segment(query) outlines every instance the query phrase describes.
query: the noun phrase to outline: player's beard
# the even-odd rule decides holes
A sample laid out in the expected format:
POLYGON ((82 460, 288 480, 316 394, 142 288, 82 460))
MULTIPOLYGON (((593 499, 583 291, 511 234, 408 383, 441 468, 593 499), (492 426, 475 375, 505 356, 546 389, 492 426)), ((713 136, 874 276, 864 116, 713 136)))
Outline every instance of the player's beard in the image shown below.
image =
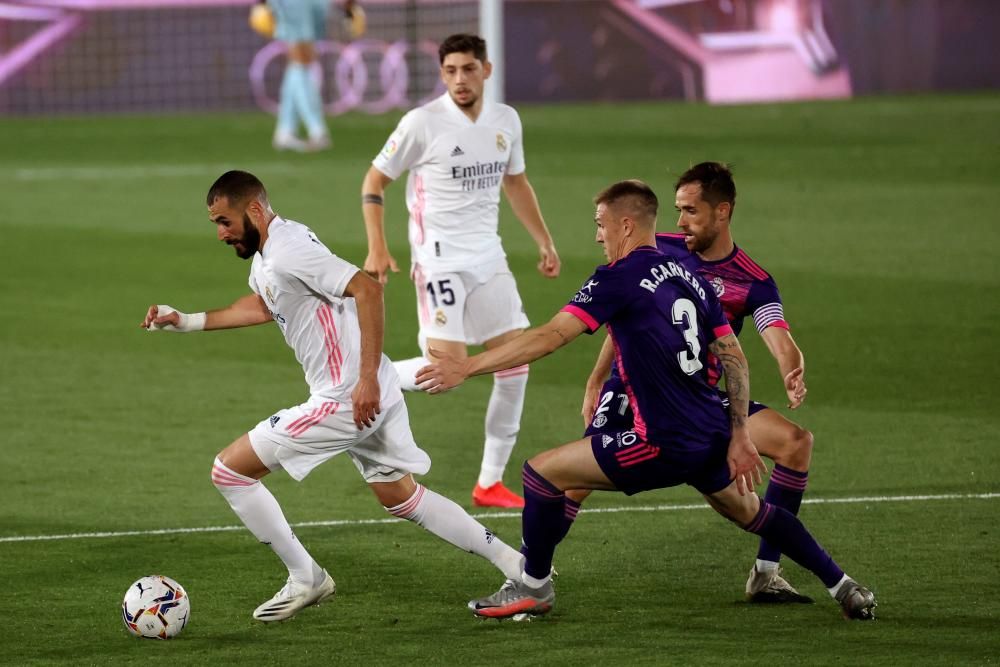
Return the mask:
POLYGON ((234 247, 238 256, 242 259, 249 259, 259 250, 260 244, 260 236, 259 232, 253 224, 248 215, 245 212, 243 218, 244 225, 243 236, 238 242, 231 243, 234 247))
POLYGON ((706 251, 712 247, 719 235, 717 220, 715 213, 712 211, 709 224, 704 227, 701 234, 697 235, 692 235, 692 242, 688 249, 692 253, 701 253, 706 251))

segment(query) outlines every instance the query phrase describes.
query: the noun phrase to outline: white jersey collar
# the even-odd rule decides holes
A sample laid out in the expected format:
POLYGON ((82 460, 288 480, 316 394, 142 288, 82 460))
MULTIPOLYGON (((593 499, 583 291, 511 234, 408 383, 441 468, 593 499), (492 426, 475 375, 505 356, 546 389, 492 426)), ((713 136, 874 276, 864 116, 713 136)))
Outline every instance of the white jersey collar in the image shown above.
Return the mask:
POLYGON ((447 90, 442 96, 443 102, 453 113, 458 115, 467 123, 471 125, 477 125, 482 121, 491 107, 491 103, 484 97, 481 111, 476 121, 469 118, 461 108, 454 102, 447 90))

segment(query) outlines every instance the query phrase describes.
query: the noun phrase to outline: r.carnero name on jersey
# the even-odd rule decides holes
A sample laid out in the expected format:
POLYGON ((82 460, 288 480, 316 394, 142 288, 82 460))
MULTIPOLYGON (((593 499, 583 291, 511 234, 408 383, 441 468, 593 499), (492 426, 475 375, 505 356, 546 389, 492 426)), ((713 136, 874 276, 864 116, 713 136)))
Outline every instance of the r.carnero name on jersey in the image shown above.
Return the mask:
POLYGON ((706 293, 700 282, 688 271, 683 267, 671 262, 649 268, 653 279, 643 278, 639 283, 641 287, 646 289, 653 294, 659 285, 671 277, 680 277, 690 284, 696 291, 702 300, 706 300, 706 293))
POLYGON ((471 191, 495 187, 501 182, 507 163, 499 161, 478 162, 470 166, 452 166, 452 179, 461 181, 462 191, 471 191))

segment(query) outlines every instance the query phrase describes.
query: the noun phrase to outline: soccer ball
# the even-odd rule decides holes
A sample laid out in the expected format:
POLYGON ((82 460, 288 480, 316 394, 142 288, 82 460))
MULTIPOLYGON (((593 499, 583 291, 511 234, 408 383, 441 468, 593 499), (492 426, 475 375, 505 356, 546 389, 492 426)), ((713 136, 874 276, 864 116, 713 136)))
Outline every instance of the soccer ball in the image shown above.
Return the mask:
POLYGON ((153 575, 140 578, 129 587, 122 603, 122 615, 124 623, 129 632, 136 636, 153 639, 169 639, 178 635, 187 624, 190 614, 190 600, 184 588, 171 578, 161 575, 153 575))

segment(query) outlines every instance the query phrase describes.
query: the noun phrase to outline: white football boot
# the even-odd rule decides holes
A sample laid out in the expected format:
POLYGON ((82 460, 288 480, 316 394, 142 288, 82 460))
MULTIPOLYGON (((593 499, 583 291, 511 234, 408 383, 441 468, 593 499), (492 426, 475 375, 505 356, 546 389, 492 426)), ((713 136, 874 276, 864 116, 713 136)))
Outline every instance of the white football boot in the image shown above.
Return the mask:
POLYGON ((336 590, 336 584, 330 575, 324 570, 322 583, 315 587, 310 587, 293 581, 289 578, 285 586, 275 594, 272 598, 261 605, 254 612, 252 617, 263 622, 274 622, 288 619, 307 606, 316 605, 335 594, 336 590))

